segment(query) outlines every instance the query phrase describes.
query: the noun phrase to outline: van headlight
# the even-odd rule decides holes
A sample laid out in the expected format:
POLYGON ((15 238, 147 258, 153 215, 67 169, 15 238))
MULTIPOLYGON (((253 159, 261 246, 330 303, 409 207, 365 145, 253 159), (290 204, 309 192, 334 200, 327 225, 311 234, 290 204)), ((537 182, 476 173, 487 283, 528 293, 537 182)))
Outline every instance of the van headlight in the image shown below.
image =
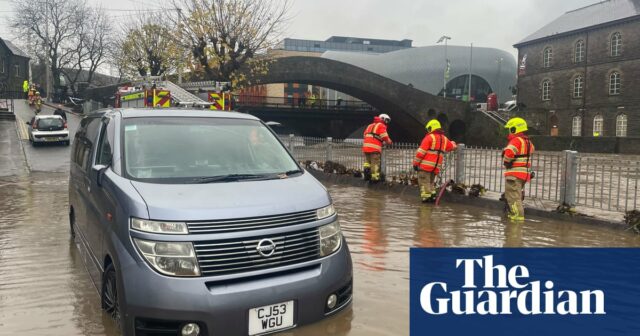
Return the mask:
POLYGON ((131 228, 138 231, 153 233, 168 234, 188 234, 188 229, 186 223, 182 222, 174 222, 154 221, 135 218, 131 218, 131 228))
POLYGON ((337 220, 330 224, 319 227, 320 251, 320 256, 322 257, 327 256, 337 251, 341 244, 342 238, 340 226, 337 220))
POLYGON ((333 204, 330 204, 330 205, 323 208, 317 210, 317 219, 319 220, 330 217, 331 216, 335 214, 336 212, 334 207, 333 204))
POLYGON ((191 242, 166 242, 148 241, 134 238, 135 245, 147 261, 154 269, 163 274, 173 276, 199 276, 200 272, 197 260, 193 246, 191 242))

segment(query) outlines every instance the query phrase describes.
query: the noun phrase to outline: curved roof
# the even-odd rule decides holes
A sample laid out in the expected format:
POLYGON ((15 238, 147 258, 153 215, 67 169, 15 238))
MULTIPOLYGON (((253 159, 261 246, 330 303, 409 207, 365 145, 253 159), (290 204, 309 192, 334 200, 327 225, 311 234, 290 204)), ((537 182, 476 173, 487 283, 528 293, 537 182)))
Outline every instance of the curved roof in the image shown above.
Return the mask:
MULTIPOLYGON (((411 84, 417 89, 436 95, 443 89, 443 73, 445 65, 445 46, 426 46, 400 50, 382 54, 374 54, 334 51, 326 51, 321 57, 351 64, 405 84, 411 84)), ((515 57, 511 54, 505 51, 493 48, 473 47, 473 55, 472 74, 485 79, 498 95, 500 101, 510 101, 512 94, 509 88, 517 83, 517 69, 515 57), (502 59, 501 66, 497 60, 502 59)), ((450 73, 449 80, 469 73, 470 46, 447 46, 447 57, 450 61, 450 73)))

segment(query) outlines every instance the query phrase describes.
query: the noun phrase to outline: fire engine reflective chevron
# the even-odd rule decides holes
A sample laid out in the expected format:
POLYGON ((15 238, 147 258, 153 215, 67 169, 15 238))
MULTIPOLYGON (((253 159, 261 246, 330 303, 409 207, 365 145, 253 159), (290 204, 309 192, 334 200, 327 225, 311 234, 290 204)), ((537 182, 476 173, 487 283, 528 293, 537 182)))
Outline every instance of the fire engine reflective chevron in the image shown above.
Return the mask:
POLYGON ((383 142, 389 142, 391 141, 387 132, 387 129, 385 124, 381 122, 375 122, 367 126, 364 133, 364 138, 362 150, 365 153, 381 153, 382 147, 383 142))
POLYGON ((528 182, 531 178, 530 167, 531 169, 531 156, 534 152, 534 147, 530 140, 525 136, 517 136, 509 141, 509 143, 503 152, 503 159, 506 170, 504 174, 506 176, 511 176, 528 182))
POLYGON ((416 153, 413 163, 414 166, 418 166, 421 170, 438 174, 443 163, 444 159, 444 153, 455 150, 456 146, 454 142, 450 141, 445 135, 437 131, 426 135, 416 153))

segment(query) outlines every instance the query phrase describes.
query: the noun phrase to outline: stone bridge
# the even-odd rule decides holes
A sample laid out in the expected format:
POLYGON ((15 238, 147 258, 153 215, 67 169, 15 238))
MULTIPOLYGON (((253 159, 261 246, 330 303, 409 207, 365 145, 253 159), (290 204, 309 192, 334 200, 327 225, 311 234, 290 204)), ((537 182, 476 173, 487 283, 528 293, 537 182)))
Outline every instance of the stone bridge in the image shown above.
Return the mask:
POLYGON ((259 84, 278 83, 295 83, 315 85, 336 90, 357 98, 369 104, 378 110, 391 116, 390 132, 396 140, 417 142, 424 136, 424 126, 427 121, 435 117, 441 120, 446 128, 459 140, 464 140, 467 117, 469 108, 467 103, 435 96, 361 68, 338 61, 316 57, 295 56, 279 58, 272 61, 269 66, 266 74, 254 76, 252 81, 259 84))

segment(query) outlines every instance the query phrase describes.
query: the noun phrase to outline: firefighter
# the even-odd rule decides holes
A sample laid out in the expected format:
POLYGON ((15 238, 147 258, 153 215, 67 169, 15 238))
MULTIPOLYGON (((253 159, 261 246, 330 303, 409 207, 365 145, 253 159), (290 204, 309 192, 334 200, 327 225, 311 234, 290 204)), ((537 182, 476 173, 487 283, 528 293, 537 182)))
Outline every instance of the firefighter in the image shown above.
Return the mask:
POLYGON ((381 114, 378 116, 374 117, 373 122, 367 126, 364 132, 364 138, 362 150, 365 156, 364 171, 365 180, 371 180, 372 182, 376 182, 380 180, 380 171, 382 146, 385 143, 389 145, 393 143, 387 132, 387 126, 391 119, 387 114, 381 114))
POLYGON ((506 169, 505 174, 505 197, 508 207, 508 218, 514 221, 524 221, 523 190, 526 183, 530 181, 532 177, 531 166, 531 156, 535 150, 533 145, 527 135, 528 128, 525 120, 521 118, 511 118, 504 127, 508 130, 508 144, 503 151, 503 163, 506 169))
POLYGON ((28 80, 24 80, 23 83, 23 88, 24 98, 27 99, 28 99, 29 84, 28 80))
POLYGON ((437 194, 434 183, 436 177, 439 173, 444 160, 444 153, 456 150, 457 146, 455 142, 450 140, 445 136, 439 121, 434 118, 425 125, 427 133, 416 153, 413 163, 414 170, 418 172, 418 180, 420 188, 420 197, 423 202, 431 202, 435 201, 437 194))

